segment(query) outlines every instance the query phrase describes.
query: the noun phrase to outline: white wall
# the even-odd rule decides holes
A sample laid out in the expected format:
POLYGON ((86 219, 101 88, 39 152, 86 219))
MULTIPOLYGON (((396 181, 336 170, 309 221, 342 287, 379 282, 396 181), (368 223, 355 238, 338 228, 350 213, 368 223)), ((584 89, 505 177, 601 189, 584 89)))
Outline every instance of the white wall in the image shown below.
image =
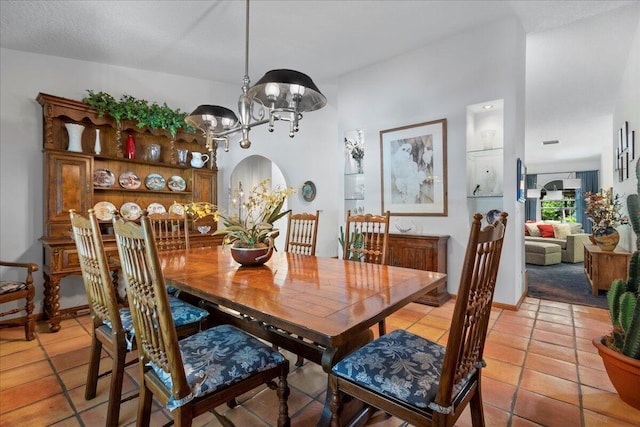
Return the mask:
MULTIPOLYGON (((635 168, 640 156, 640 22, 638 22, 635 29, 635 35, 627 62, 624 66, 624 74, 619 89, 612 120, 611 139, 609 159, 613 162, 613 154, 618 142, 618 131, 628 120, 630 131, 635 129, 635 140, 636 160, 630 163, 629 179, 619 182, 616 175, 612 180, 612 185, 615 193, 622 195, 625 200, 626 209, 626 195, 638 193, 638 181, 635 175, 635 168)), ((621 240, 619 245, 627 250, 634 250, 636 236, 632 234, 630 226, 623 226, 621 232, 621 240)))
MULTIPOLYGON (((9 50, 0 48, 0 260, 42 262, 42 245, 38 240, 43 234, 43 200, 42 107, 34 100, 39 92, 79 100, 85 96, 87 89, 106 91, 117 98, 124 93, 151 101, 166 102, 169 106, 190 112, 199 104, 214 103, 235 109, 240 91, 240 78, 237 86, 172 75, 9 50)), ((288 136, 288 125, 282 130, 279 125, 273 134, 269 134, 265 127, 255 129, 252 133, 253 147, 249 150, 241 150, 235 143, 228 154, 220 149, 218 154, 220 198, 225 198, 230 170, 243 158, 252 154, 261 154, 274 160, 283 172, 288 184, 299 189, 306 180, 315 181, 319 194, 313 203, 306 203, 299 194, 290 198, 289 207, 296 211, 322 209, 319 231, 318 254, 324 256, 335 255, 335 243, 337 236, 337 178, 336 153, 343 153, 338 145, 334 87, 316 82, 329 99, 329 105, 322 110, 306 115, 300 124, 301 130, 293 141, 288 136)), ((80 276, 63 278, 61 289, 61 309, 87 304, 80 276)), ((36 312, 41 312, 43 297, 41 272, 35 275, 36 293, 36 312)))
MULTIPOLYGON (((341 135, 351 129, 363 129, 365 144, 364 169, 366 177, 365 194, 365 212, 381 212, 380 158, 379 131, 443 118, 447 118, 448 192, 448 217, 410 217, 422 234, 450 234, 448 246, 448 290, 456 294, 468 233, 468 225, 472 214, 467 207, 466 178, 466 106, 496 99, 504 99, 505 111, 504 123, 505 157, 503 206, 498 207, 510 212, 510 220, 495 298, 497 302, 514 305, 523 293, 522 273, 524 268, 521 227, 516 225, 524 222, 523 205, 515 202, 516 186, 516 157, 524 158, 524 108, 525 38, 520 25, 514 20, 505 20, 453 37, 344 76, 339 80, 338 97, 339 130, 341 135)), ((394 216, 390 230, 395 230, 395 223, 406 221, 406 217, 394 216)), ((344 218, 343 207, 340 217, 344 218)))

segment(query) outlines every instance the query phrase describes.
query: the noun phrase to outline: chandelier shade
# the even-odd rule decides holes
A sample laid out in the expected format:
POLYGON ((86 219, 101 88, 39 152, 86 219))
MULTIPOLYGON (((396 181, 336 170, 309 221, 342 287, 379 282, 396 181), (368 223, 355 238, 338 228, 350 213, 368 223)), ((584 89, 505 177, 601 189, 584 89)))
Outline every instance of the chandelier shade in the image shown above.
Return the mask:
POLYGON ((278 69, 269 71, 253 86, 248 90, 248 94, 251 98, 259 100, 262 104, 273 109, 286 111, 295 109, 299 113, 317 110, 325 106, 327 101, 326 98, 320 91, 309 76, 305 74, 294 70, 284 69, 278 69))
POLYGON ((220 133, 237 127, 239 119, 234 112, 226 107, 211 105, 200 105, 188 116, 184 119, 186 123, 206 133, 207 132, 220 133))

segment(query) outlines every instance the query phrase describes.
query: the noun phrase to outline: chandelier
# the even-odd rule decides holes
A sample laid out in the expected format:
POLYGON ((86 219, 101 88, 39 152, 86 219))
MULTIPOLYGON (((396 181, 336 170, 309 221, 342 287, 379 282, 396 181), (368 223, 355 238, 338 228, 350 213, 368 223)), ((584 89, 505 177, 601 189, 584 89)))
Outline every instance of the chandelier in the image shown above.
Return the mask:
POLYGON ((241 94, 238 103, 239 118, 231 109, 215 105, 200 105, 185 119, 186 123, 202 131, 206 139, 206 149, 213 154, 221 141, 224 145, 224 150, 229 151, 229 136, 241 131, 240 147, 246 149, 250 147, 249 132, 253 127, 268 123, 268 130, 273 133, 275 121, 289 121, 289 136, 293 138, 299 127, 299 122, 303 117, 302 113, 319 109, 326 105, 326 98, 320 91, 309 76, 297 71, 285 69, 270 70, 251 88, 248 72, 249 50, 249 0, 246 0, 245 69, 241 94))

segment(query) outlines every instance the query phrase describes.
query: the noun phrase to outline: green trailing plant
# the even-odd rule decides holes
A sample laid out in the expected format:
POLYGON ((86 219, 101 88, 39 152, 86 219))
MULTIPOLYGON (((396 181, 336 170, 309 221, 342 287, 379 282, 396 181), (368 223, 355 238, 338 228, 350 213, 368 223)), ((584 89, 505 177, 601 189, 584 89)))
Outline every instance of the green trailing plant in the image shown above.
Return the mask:
MULTIPOLYGON (((350 247, 357 248, 361 248, 363 244, 363 235, 359 232, 352 232, 348 243, 350 247)), ((345 242, 344 235, 344 231, 342 226, 340 226, 340 235, 338 239, 344 253, 345 242)), ((351 253, 349 260, 359 261, 360 255, 356 253, 351 253)))
MULTIPOLYGON (((605 342, 609 347, 629 357, 640 360, 640 250, 636 249, 631 257, 629 267, 629 277, 628 281, 617 279, 613 281, 610 289, 607 294, 607 299, 613 327, 613 331, 607 338, 605 342)), ((640 195, 632 194, 627 197, 627 208, 631 224, 636 237, 636 248, 640 248, 640 195)), ((636 177, 638 181, 638 190, 640 194, 640 162, 636 163, 636 177)))
POLYGON ((187 114, 179 109, 173 110, 164 103, 161 105, 155 102, 150 104, 147 100, 136 98, 130 95, 125 94, 121 96, 120 100, 116 100, 112 95, 104 92, 96 92, 92 90, 87 90, 88 94, 82 101, 93 109, 97 110, 100 117, 104 116, 105 112, 115 119, 119 127, 124 119, 135 121, 139 128, 163 129, 168 131, 174 138, 178 130, 183 129, 188 132, 196 132, 195 128, 187 124, 184 120, 187 114))

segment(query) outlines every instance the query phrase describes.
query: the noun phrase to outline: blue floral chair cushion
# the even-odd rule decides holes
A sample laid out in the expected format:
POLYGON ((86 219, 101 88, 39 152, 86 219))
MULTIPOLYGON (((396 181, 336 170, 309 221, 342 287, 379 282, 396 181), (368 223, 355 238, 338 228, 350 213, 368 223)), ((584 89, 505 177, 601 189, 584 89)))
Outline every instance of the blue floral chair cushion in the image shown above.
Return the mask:
MULTIPOLYGON (((332 368, 334 374, 381 394, 401 401, 419 408, 428 408, 435 398, 441 374, 445 351, 445 347, 403 330, 394 330, 359 349, 342 360, 332 368)), ((465 383, 466 379, 462 383, 457 385, 456 391, 465 383)))
MULTIPOLYGON (((179 344, 184 366, 187 381, 191 388, 192 392, 189 396, 179 400, 171 397, 167 404, 168 410, 173 410, 187 403, 197 397, 234 384, 256 373, 275 367, 285 361, 284 356, 259 340, 235 327, 230 325, 222 325, 198 333, 180 340, 179 344)), ((151 363, 149 364, 168 389, 172 389, 171 375, 151 363)))
MULTIPOLYGON (((205 310, 194 306, 173 296, 169 296, 169 303, 175 326, 178 327, 194 323, 199 322, 207 317, 209 313, 205 310)), ((121 308, 119 311, 122 326, 125 333, 125 339, 127 343, 127 350, 131 351, 133 347, 133 342, 135 337, 135 333, 131 314, 129 308, 121 308)), ((108 328, 112 328, 110 322, 106 321, 104 323, 108 328)))
POLYGON ((27 289, 26 283, 15 281, 0 281, 0 295, 8 294, 11 293, 16 292, 27 289))

